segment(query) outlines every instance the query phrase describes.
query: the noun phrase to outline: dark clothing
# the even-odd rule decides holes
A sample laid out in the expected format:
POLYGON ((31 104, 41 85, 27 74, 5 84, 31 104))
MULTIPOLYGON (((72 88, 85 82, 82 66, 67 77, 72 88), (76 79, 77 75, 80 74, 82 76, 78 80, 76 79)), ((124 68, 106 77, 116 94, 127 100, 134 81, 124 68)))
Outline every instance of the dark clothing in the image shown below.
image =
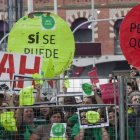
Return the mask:
MULTIPOLYGON (((88 128, 90 129, 85 129, 84 136, 83 140, 102 140, 102 135, 101 128, 88 128)), ((78 135, 80 132, 80 124, 77 122, 72 129, 72 140, 74 140, 74 137, 78 135)))
POLYGON ((13 140, 13 138, 12 134, 14 134, 14 132, 12 132, 5 130, 5 129, 0 123, 0 140, 13 140))
POLYGON ((138 112, 137 114, 134 112, 128 115, 128 122, 129 126, 133 129, 134 135, 134 140, 140 140, 140 113, 138 112))
POLYGON ((23 140, 29 140, 30 135, 33 133, 37 126, 36 124, 35 127, 33 127, 24 123, 22 123, 18 129, 18 133, 16 139, 23 140))
MULTIPOLYGON (((116 126, 109 125, 111 126, 106 127, 108 133, 110 137, 110 140, 116 140, 116 133, 117 135, 117 140, 120 140, 120 130, 118 126, 117 131, 117 133, 115 127, 116 126)), ((134 140, 134 136, 132 128, 128 127, 128 132, 126 134, 128 133, 128 140, 134 140)), ((127 131, 127 130, 126 129, 126 131, 127 131)), ((126 137, 127 139, 127 136, 126 137)))

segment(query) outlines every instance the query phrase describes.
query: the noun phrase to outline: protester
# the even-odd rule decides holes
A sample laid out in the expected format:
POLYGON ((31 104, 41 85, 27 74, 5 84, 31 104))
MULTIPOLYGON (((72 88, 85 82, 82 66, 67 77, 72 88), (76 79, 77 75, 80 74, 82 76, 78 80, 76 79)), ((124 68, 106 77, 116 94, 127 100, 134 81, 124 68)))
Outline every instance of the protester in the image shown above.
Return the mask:
POLYGON ((48 124, 49 122, 50 117, 51 109, 48 105, 43 104, 41 105, 40 106, 39 111, 37 107, 37 109, 35 109, 35 116, 36 114, 34 121, 35 123, 40 124, 48 124))
MULTIPOLYGON (((78 120, 77 118, 77 123, 75 123, 74 127, 72 129, 72 140, 94 140, 92 139, 97 140, 110 140, 107 132, 105 128, 90 128, 84 129, 80 128, 80 125, 78 120)), ((100 95, 97 94, 97 92, 94 92, 94 96, 85 96, 83 100, 83 104, 103 104, 103 102, 100 96, 100 95)), ((83 122, 86 123, 86 121, 83 122)), ((83 113, 82 115, 84 115, 83 113)))
POLYGON ((138 90, 138 87, 134 85, 133 84, 133 83, 128 82, 126 86, 126 92, 128 97, 133 91, 138 90))
MULTIPOLYGON (((116 140, 116 136, 117 138, 117 140, 120 140, 120 128, 119 119, 118 115, 119 115, 117 111, 115 114, 115 110, 111 107, 108 109, 109 121, 109 125, 110 126, 106 127, 106 129, 109 135, 110 139, 111 140, 116 140)), ((128 125, 128 129, 125 130, 128 131, 128 139, 130 140, 134 140, 134 136, 132 128, 131 129, 128 125)), ((127 140, 127 136, 125 136, 126 138, 127 140)))
MULTIPOLYGON (((72 129, 72 140, 110 140, 107 130, 104 128, 85 128, 87 129, 81 128, 80 130, 80 126, 79 123, 76 123, 72 129)), ((87 123, 87 121, 84 121, 84 123, 87 123)))
POLYGON ((77 110, 76 103, 77 105, 76 100, 74 96, 65 96, 64 99, 64 105, 74 105, 75 106, 66 106, 68 107, 65 106, 64 109, 65 114, 64 117, 65 122, 69 125, 68 126, 72 128, 77 121, 78 117, 77 119, 77 113, 76 115, 77 110))
POLYGON ((25 140, 29 140, 30 135, 31 135, 38 125, 34 123, 34 113, 33 108, 26 108, 22 109, 17 109, 16 112, 16 116, 18 131, 16 136, 18 137, 15 139, 25 140))
POLYGON ((118 80, 117 76, 114 76, 114 75, 110 73, 108 77, 108 83, 111 83, 118 82, 118 80))
MULTIPOLYGON (((50 136, 51 128, 54 122, 55 123, 60 123, 64 122, 64 115, 60 108, 53 108, 50 115, 50 121, 48 125, 42 125, 37 128, 33 133, 30 138, 30 140, 46 140, 50 139, 50 136)), ((67 140, 71 140, 71 134, 70 129, 67 128, 66 131, 66 138, 67 140)))
POLYGON ((139 118, 140 114, 140 105, 139 107, 140 103, 140 91, 133 91, 130 96, 128 100, 128 103, 131 105, 129 105, 133 110, 134 111, 130 111, 132 112, 128 114, 128 122, 129 126, 133 129, 135 136, 134 134, 135 138, 133 139, 138 140, 140 139, 140 116, 139 118))
MULTIPOLYGON (((12 131, 11 129, 11 131, 6 128, 2 121, 2 119, 6 120, 7 122, 8 124, 9 122, 9 120, 7 121, 7 117, 9 116, 5 116, 6 118, 2 118, 1 114, 2 116, 2 112, 3 113, 9 112, 11 110, 6 107, 9 107, 9 104, 4 102, 1 104, 2 109, 1 107, 0 112, 0 133, 1 131, 0 136, 0 140, 14 140, 15 136, 14 138, 15 132, 16 131, 12 131)), ((12 121, 12 118, 10 118, 10 121, 12 121)), ((11 124, 13 123, 11 122, 10 122, 11 124)))
MULTIPOLYGON (((0 133, 1 131, 0 136, 0 140, 14 140, 15 136, 14 138, 16 132, 15 131, 17 130, 9 130, 10 127, 11 129, 11 127, 12 122, 13 124, 12 119, 16 119, 14 118, 14 109, 13 109, 8 108, 13 106, 12 101, 12 99, 10 95, 6 93, 6 89, 1 87, 3 87, 4 86, 5 88, 5 84, 1 84, 0 99, 0 107, 3 107, 1 108, 0 109, 0 133), (11 113, 11 114, 13 113, 13 116, 10 116, 11 117, 9 120, 8 116, 9 117, 9 115, 6 115, 3 119, 2 115, 5 113, 7 113, 7 114, 11 113), (5 120, 6 120, 6 122, 2 121, 5 120), (13 112, 11 112, 12 110, 13 110, 13 112), (10 125, 9 123, 10 120, 10 125)), ((16 129, 16 123, 13 127, 16 129)), ((7 89, 7 86, 6 87, 7 89)))
POLYGON ((130 68, 131 68, 130 73, 130 77, 128 82, 131 83, 132 87, 136 88, 133 90, 139 90, 138 84, 137 80, 139 79, 138 76, 140 76, 139 71, 131 65, 130 68))

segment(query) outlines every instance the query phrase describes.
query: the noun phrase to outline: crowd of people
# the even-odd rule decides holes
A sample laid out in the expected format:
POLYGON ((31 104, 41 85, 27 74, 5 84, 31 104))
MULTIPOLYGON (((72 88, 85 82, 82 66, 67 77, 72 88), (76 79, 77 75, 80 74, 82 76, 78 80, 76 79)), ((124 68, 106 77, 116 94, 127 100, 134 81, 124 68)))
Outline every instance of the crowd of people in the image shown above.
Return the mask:
MULTIPOLYGON (((0 100, 0 140, 46 140, 53 139, 53 137, 51 134, 52 128, 54 124, 67 124, 63 136, 60 135, 54 136, 55 139, 78 140, 119 140, 120 138, 119 112, 119 109, 116 108, 116 106, 107 106, 107 116, 105 119, 105 109, 101 109, 101 105, 106 107, 102 99, 102 95, 98 88, 94 85, 92 90, 94 91, 94 95, 90 96, 85 96, 82 98, 82 102, 78 103, 76 102, 76 98, 73 96, 64 96, 61 105, 50 105, 45 103, 45 102, 36 106, 32 105, 33 106, 21 106, 19 102, 19 94, 14 94, 11 96, 6 93, 6 90, 1 89, 0 100), (8 114, 8 112, 12 112, 14 114, 11 119, 11 123, 7 118, 10 116, 3 118, 2 117, 5 112, 8 114), (93 120, 91 121, 87 118, 89 111, 91 111, 91 113, 95 113, 98 117, 93 121, 95 116, 94 114, 92 118, 93 120), (108 117, 108 125, 102 125, 99 127, 91 127, 97 123, 107 121, 108 117), (87 112, 83 111, 78 115, 78 108, 87 107, 91 107, 87 112), (85 128, 80 126, 84 123, 85 128), (97 108, 92 110, 92 107, 95 107, 97 108), (15 129, 10 129, 12 127, 15 129)), ((133 67, 130 72, 130 79, 126 83, 126 88, 124 96, 126 104, 125 109, 126 118, 127 122, 126 133, 126 139, 133 140, 140 140, 140 134, 139 130, 140 124, 140 117, 139 119, 140 111, 139 107, 140 97, 140 93, 139 88, 137 82, 138 78, 134 77, 139 75, 133 67)), ((40 94, 40 90, 41 86, 36 84, 35 88, 37 91, 35 99, 35 103, 40 103, 41 99, 40 94)), ((117 78, 112 77, 110 74, 108 82, 114 82, 117 78)), ((59 128, 57 131, 60 132, 59 128)))

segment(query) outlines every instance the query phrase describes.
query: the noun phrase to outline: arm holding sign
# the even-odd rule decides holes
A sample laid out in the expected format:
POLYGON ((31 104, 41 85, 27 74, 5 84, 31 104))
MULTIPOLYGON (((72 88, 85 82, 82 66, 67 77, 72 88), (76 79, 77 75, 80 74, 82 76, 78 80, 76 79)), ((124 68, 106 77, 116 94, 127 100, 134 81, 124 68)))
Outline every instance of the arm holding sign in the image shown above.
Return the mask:
POLYGON ((79 134, 74 137, 74 140, 83 140, 84 138, 84 129, 80 129, 80 130, 79 134))
POLYGON ((97 88, 96 89, 94 85, 93 88, 92 88, 94 92, 95 99, 98 105, 99 104, 103 104, 103 100, 102 99, 98 94, 97 91, 98 93, 97 88))
POLYGON ((29 140, 40 140, 40 137, 37 135, 33 133, 30 138, 29 140))
POLYGON ((35 89, 37 90, 35 101, 36 102, 40 102, 41 101, 40 94, 41 85, 37 85, 39 84, 35 85, 35 89))
POLYGON ((72 140, 78 140, 91 139, 91 138, 95 140, 110 140, 108 133, 105 128, 92 128, 84 129, 80 128, 79 124, 78 123, 76 124, 75 125, 72 129, 72 140))
POLYGON ((18 108, 15 112, 15 116, 17 125, 19 127, 21 125, 23 118, 22 113, 23 115, 23 109, 18 108))

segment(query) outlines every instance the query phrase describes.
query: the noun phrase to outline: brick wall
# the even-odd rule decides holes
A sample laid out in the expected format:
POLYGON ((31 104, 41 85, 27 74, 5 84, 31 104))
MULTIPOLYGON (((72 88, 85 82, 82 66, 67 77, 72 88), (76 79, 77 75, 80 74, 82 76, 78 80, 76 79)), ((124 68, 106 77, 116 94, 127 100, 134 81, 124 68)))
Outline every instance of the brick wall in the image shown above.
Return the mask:
MULTIPOLYGON (((64 20, 69 21, 69 19, 76 16, 67 14, 68 13, 67 11, 73 10, 75 15, 77 11, 77 15, 78 15, 79 11, 90 11, 91 9, 91 0, 59 0, 57 1, 58 5, 58 15, 64 19, 64 20), (77 7, 79 6, 85 6, 85 8, 77 7)), ((95 39, 96 42, 101 42, 102 44, 102 54, 114 54, 114 37, 110 38, 109 33, 110 35, 109 27, 110 29, 110 25, 109 21, 105 21, 101 22, 98 22, 96 26, 98 27, 98 31, 95 32, 98 34, 98 38, 95 39)), ((108 9, 107 5, 114 4, 125 3, 123 4, 134 3, 140 3, 140 0, 94 0, 96 10, 100 10, 100 14, 98 15, 98 19, 101 19, 110 18, 109 11, 109 7, 108 9)), ((41 11, 45 11, 49 10, 53 11, 53 0, 34 0, 34 10, 36 11, 40 10, 41 11)), ((0 10, 3 11, 5 11, 7 6, 5 2, 7 1, 3 0, 0 0, 0 10)), ((27 9, 27 0, 23 0, 24 4, 23 3, 24 9, 28 10, 27 9)), ((1 14, 3 13, 1 12, 0 17, 4 17, 1 14)), ((113 8, 115 8, 114 6, 113 8)), ((113 28, 113 25, 112 26, 113 28)))

